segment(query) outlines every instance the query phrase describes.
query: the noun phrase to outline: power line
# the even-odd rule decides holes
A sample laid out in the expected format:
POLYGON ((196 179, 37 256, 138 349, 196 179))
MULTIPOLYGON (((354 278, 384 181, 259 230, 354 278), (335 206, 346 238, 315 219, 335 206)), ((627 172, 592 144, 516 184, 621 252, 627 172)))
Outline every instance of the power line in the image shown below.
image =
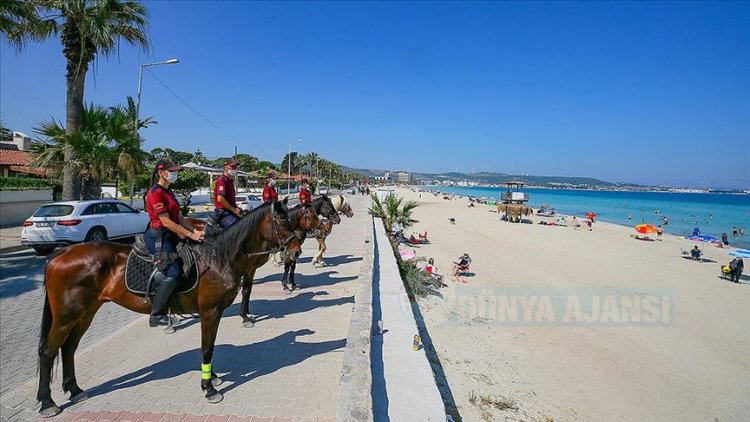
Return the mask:
POLYGON ((282 149, 282 147, 278 147, 262 146, 251 144, 233 135, 217 125, 203 115, 183 99, 176 93, 165 83, 154 74, 149 68, 145 68, 148 72, 152 76, 169 92, 184 105, 195 114, 213 127, 229 137, 250 147, 265 149, 282 149))

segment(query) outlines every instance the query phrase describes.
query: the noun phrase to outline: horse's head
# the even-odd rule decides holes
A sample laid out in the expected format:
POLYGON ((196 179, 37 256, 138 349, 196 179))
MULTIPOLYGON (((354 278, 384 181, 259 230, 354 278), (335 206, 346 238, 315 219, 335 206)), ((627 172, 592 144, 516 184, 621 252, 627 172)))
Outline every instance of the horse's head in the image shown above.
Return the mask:
POLYGON ((313 206, 306 204, 301 204, 296 207, 298 207, 299 212, 294 213, 294 217, 297 221, 290 221, 290 223, 297 231, 297 237, 301 240, 305 238, 307 234, 322 230, 322 223, 318 217, 318 213, 313 206))
POLYGON ((267 217, 263 222, 261 229, 262 239, 274 247, 280 248, 288 259, 296 259, 301 253, 301 245, 299 240, 295 235, 290 224, 288 210, 285 204, 279 202, 275 202, 269 206, 269 212, 267 217))
POLYGON ((350 205, 343 196, 344 195, 339 195, 338 198, 338 206, 336 207, 338 212, 343 213, 346 217, 351 218, 354 214, 352 210, 350 205))
POLYGON ((327 195, 323 195, 315 201, 317 206, 315 211, 320 215, 333 222, 333 224, 339 224, 341 220, 338 211, 331 200, 327 195))

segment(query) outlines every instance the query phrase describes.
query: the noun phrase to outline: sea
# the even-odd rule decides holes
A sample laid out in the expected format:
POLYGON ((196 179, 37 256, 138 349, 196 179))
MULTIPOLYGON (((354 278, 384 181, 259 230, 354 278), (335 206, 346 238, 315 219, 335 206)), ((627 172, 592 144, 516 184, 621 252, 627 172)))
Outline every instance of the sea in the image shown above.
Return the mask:
MULTIPOLYGON (((691 235, 695 226, 700 229, 701 234, 720 238, 723 232, 728 234, 730 245, 750 250, 750 194, 694 193, 606 191, 596 191, 534 188, 522 190, 529 194, 531 207, 537 208, 546 203, 560 213, 582 217, 589 212, 597 213, 596 220, 628 226, 644 223, 656 226, 661 224, 665 232, 682 236, 691 235), (732 236, 733 227, 745 229, 745 236, 732 236), (662 217, 667 217, 670 222, 664 226, 662 217)), ((494 187, 467 187, 425 186, 422 188, 466 196, 483 197, 497 201, 506 188, 494 187)))

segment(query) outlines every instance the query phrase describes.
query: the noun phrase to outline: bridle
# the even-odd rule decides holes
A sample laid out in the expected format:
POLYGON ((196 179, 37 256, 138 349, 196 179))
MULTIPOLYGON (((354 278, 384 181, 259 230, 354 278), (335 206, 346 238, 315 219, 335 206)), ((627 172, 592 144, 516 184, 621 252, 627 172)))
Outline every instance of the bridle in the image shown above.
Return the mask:
POLYGON ((274 247, 269 250, 253 253, 247 254, 251 256, 280 253, 284 253, 287 251, 289 243, 296 237, 294 233, 292 233, 287 237, 282 240, 278 225, 276 221, 275 208, 274 203, 270 203, 271 213, 271 219, 272 231, 276 238, 278 246, 274 247))

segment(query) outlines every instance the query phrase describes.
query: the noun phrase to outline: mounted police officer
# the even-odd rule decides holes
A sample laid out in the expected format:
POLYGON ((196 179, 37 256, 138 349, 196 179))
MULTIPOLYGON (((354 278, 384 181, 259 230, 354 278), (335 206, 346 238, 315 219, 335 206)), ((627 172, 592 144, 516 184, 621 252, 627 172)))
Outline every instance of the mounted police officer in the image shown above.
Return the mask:
POLYGON ((309 188, 309 184, 307 179, 302 179, 302 185, 299 192, 299 202, 302 204, 308 204, 308 205, 312 203, 311 194, 309 188))
POLYGON ((242 215, 242 210, 236 206, 236 191, 234 183, 237 173, 238 162, 232 158, 224 163, 223 173, 216 182, 214 189, 215 219, 222 228, 226 228, 237 222, 242 215))
POLYGON ((144 241, 148 250, 152 255, 159 271, 154 275, 154 279, 157 283, 157 290, 153 299, 149 322, 149 326, 168 325, 169 318, 164 312, 164 308, 175 288, 178 280, 182 273, 182 267, 176 255, 177 246, 181 239, 190 239, 197 242, 202 242, 204 233, 197 230, 181 216, 179 203, 170 187, 177 179, 181 167, 168 160, 159 160, 156 164, 151 180, 151 185, 145 197, 146 208, 149 218, 149 228, 144 235, 144 241))
POLYGON ((262 197, 263 203, 270 203, 274 202, 278 200, 278 194, 275 188, 275 179, 273 178, 273 174, 269 172, 267 176, 267 184, 264 188, 262 193, 262 197))

